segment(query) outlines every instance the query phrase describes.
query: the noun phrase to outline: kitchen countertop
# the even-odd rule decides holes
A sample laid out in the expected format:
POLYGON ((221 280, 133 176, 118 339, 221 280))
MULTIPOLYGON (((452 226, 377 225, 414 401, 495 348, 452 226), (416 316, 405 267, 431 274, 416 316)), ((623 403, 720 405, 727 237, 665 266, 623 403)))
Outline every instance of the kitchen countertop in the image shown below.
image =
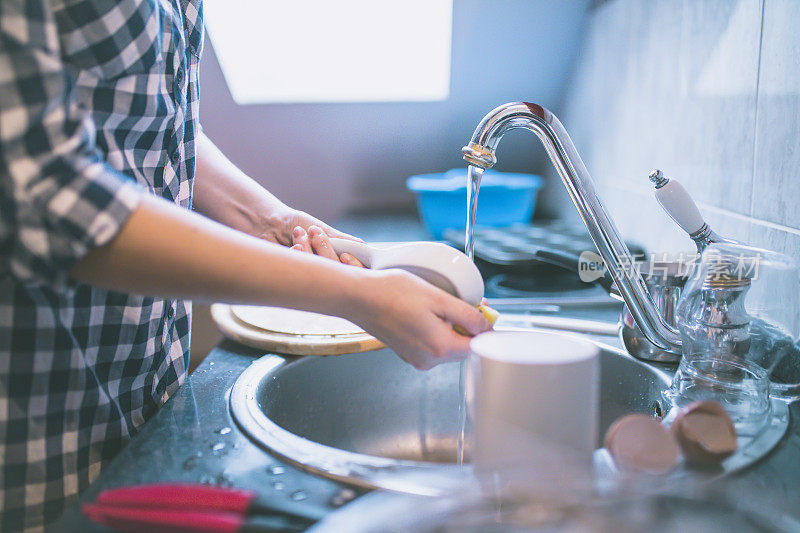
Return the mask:
MULTIPOLYGON (((142 429, 81 496, 82 502, 93 501, 99 492, 115 486, 163 482, 207 483, 254 490, 263 497, 306 502, 333 509, 363 492, 350 489, 341 484, 306 473, 275 458, 253 443, 238 429, 228 410, 228 395, 237 376, 264 352, 247 348, 230 341, 223 341, 210 354, 169 401, 142 429)), ((723 481, 726 497, 746 501, 755 498, 800 519, 800 401, 791 407, 791 423, 786 435, 771 453, 753 466, 723 481)), ((408 223, 408 217, 389 218, 380 226, 371 225, 368 233, 358 219, 340 223, 341 230, 356 232, 367 240, 399 240, 425 238, 418 225, 408 223)), ((77 505, 72 505, 53 527, 52 531, 106 531, 84 520, 77 505)), ((607 344, 615 339, 607 338, 607 344)))
MULTIPOLYGON (((164 482, 202 483, 251 489, 268 498, 292 499, 332 508, 332 500, 344 496, 342 485, 300 471, 272 457, 250 441, 237 427, 228 410, 228 395, 233 384, 243 370, 264 353, 244 347, 231 341, 223 341, 203 362, 169 401, 146 424, 81 497, 81 501, 92 501, 99 492, 117 486, 164 482)), ((71 506, 55 525, 53 531, 106 531, 84 520, 77 506, 71 506)))

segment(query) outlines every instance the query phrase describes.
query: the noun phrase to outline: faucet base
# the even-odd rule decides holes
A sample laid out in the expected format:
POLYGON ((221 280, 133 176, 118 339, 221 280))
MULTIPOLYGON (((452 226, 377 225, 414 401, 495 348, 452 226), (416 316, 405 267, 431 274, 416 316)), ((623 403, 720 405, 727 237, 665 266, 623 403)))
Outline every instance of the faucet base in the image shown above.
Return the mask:
POLYGON ((622 344, 628 353, 638 359, 648 361, 676 365, 681 361, 682 353, 669 351, 655 345, 647 339, 636 324, 627 307, 628 306, 624 306, 622 319, 620 323, 619 332, 619 337, 622 344))

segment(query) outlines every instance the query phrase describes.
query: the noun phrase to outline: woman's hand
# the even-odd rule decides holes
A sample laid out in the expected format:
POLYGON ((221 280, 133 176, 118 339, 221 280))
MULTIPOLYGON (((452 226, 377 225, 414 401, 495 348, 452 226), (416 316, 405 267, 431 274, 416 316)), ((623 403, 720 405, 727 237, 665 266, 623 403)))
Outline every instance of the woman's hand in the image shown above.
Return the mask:
POLYGON ((324 256, 348 264, 360 264, 351 256, 341 258, 334 253, 327 253, 331 248, 326 237, 322 240, 318 234, 307 235, 315 225, 326 236, 353 240, 361 240, 332 228, 321 221, 302 211, 289 207, 236 167, 205 135, 198 136, 197 167, 194 188, 194 208, 200 213, 227 226, 263 240, 287 246, 300 245, 297 249, 324 256), (301 229, 295 237, 296 227, 301 229))
MULTIPOLYGON (((292 233, 293 245, 290 249, 314 254, 353 266, 363 267, 362 263, 352 255, 348 253, 337 254, 330 242, 327 234, 322 228, 316 225, 309 226, 307 231, 303 227, 298 225, 294 228, 292 233)), ((346 235, 339 232, 335 232, 339 235, 346 235)), ((349 238, 356 240, 354 237, 349 238)))
POLYGON ((363 266, 357 259, 350 254, 344 253, 340 255, 336 253, 329 241, 329 237, 333 237, 359 241, 362 240, 350 235, 339 231, 306 213, 283 205, 274 207, 263 228, 257 236, 265 240, 288 246, 295 250, 314 254, 353 266, 363 266))
POLYGON ((441 363, 461 360, 468 354, 470 337, 458 334, 453 330, 453 326, 459 326, 473 336, 492 328, 477 308, 437 288, 418 277, 402 270, 390 269, 377 271, 370 271, 355 299, 344 314, 371 334, 380 339, 400 357, 418 369, 423 370, 429 369, 441 363))
POLYGON ((293 232, 296 227, 300 227, 307 232, 312 226, 317 226, 329 237, 341 238, 350 240, 361 241, 361 239, 337 230, 305 212, 281 204, 272 208, 271 212, 259 237, 269 241, 288 246, 293 245, 293 232))

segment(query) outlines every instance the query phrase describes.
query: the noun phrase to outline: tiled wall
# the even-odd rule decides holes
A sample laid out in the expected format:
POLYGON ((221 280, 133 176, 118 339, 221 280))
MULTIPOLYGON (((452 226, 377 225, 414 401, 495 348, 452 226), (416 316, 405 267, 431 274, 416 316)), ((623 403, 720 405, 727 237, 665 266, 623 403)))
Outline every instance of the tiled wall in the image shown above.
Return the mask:
POLYGON ((693 244, 666 216, 654 199, 647 175, 654 167, 681 181, 700 206, 707 221, 720 234, 789 254, 800 261, 800 40, 800 0, 694 0, 674 1, 608 0, 592 8, 584 40, 561 117, 622 234, 655 251, 692 250, 693 244))

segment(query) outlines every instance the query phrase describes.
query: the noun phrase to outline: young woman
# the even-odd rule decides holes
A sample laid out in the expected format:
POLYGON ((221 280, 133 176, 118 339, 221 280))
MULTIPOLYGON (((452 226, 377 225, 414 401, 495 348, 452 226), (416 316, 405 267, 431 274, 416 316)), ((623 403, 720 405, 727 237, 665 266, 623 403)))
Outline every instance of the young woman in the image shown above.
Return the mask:
POLYGON ((198 121, 198 65, 203 39, 201 0, 17 0, 0 3, 0 506, 0 530, 37 529, 58 517, 67 502, 96 478, 101 469, 185 380, 189 354, 190 300, 238 302, 289 307, 345 317, 381 339, 401 357, 419 369, 465 356, 469 338, 454 333, 452 324, 476 334, 490 327, 478 310, 407 273, 353 268, 357 261, 350 256, 337 257, 325 235, 345 236, 310 216, 285 205, 232 165, 202 133, 198 121))

